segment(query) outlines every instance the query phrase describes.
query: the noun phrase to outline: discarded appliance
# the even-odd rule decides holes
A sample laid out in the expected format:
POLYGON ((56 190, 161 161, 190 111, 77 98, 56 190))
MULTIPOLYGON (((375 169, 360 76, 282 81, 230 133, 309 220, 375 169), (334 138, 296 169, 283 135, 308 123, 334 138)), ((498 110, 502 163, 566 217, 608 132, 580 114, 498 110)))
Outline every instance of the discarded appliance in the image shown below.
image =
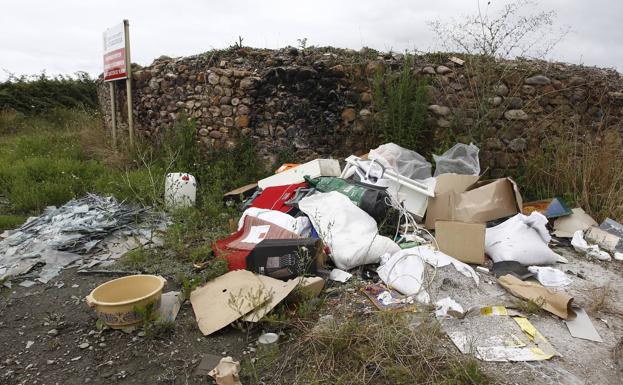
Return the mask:
POLYGON ((394 252, 400 250, 399 246, 389 238, 379 235, 376 221, 368 214, 359 208, 346 196, 334 191, 326 193, 319 193, 302 199, 299 204, 299 209, 308 216, 325 245, 329 247, 331 257, 337 267, 343 270, 347 270, 361 265, 378 262, 382 254, 389 252, 394 252))
POLYGON ((435 227, 435 238, 440 251, 455 258, 460 261, 472 264, 484 265, 485 260, 485 224, 469 223, 454 221, 437 221, 435 227))
POLYGON ((541 265, 554 264, 562 258, 548 247, 551 237, 546 227, 547 219, 541 214, 537 212, 532 212, 529 216, 518 214, 502 223, 494 227, 486 229, 485 244, 485 250, 494 262, 507 261, 517 261, 524 265, 541 265))
POLYGON ((196 197, 196 189, 197 187, 195 177, 187 173, 181 173, 170 173, 166 175, 164 197, 166 207, 170 208, 191 207, 195 205, 196 197))
POLYGON ((511 216, 520 212, 522 205, 522 199, 516 184, 512 179, 508 178, 480 181, 476 182, 478 176, 447 174, 438 175, 435 187, 435 199, 429 200, 426 218, 426 226, 433 229, 437 220, 453 220, 467 222, 484 223, 494 220, 511 216), (476 183, 466 185, 470 180, 476 183))
POLYGON ((255 197, 250 204, 251 207, 274 210, 287 213, 295 207, 286 204, 296 196, 298 189, 307 188, 307 183, 299 183, 294 184, 268 187, 262 190, 260 194, 255 197))
POLYGON ((389 198, 385 188, 372 185, 361 182, 334 177, 323 177, 313 178, 305 177, 306 182, 320 192, 325 192, 336 191, 347 196, 352 202, 375 219, 379 223, 385 219, 387 213, 389 198))
POLYGON ((434 180, 432 178, 426 181, 414 180, 402 175, 391 169, 384 168, 378 163, 374 161, 364 160, 355 156, 349 156, 346 160, 347 164, 340 177, 346 179, 356 175, 362 182, 373 184, 378 186, 387 187, 387 193, 396 203, 402 206, 409 212, 420 218, 424 216, 428 202, 429 197, 434 197, 435 194, 432 187, 434 180))
POLYGON ((532 301, 547 311, 563 319, 575 318, 575 314, 571 308, 573 298, 565 294, 556 292, 546 288, 539 284, 534 282, 522 281, 516 277, 510 274, 498 278, 498 283, 508 291, 515 296, 523 299, 532 301))
POLYGON ((572 209, 569 208, 566 203, 563 199, 558 197, 554 197, 554 198, 530 202, 524 203, 522 210, 523 214, 528 215, 535 211, 543 214, 546 218, 550 219, 572 215, 573 213, 572 209))
POLYGON ((458 143, 441 155, 433 155, 433 158, 436 164, 434 177, 447 173, 464 175, 480 175, 480 167, 478 155, 479 153, 479 148, 473 144, 466 145, 462 143, 458 143))
POLYGON ((312 230, 311 221, 305 216, 300 216, 294 217, 286 213, 274 210, 257 208, 255 207, 250 207, 244 211, 240 219, 239 219, 237 227, 235 231, 242 229, 244 224, 245 218, 249 216, 259 218, 265 221, 269 222, 303 237, 309 236, 312 230))
POLYGON ((571 215, 560 217, 555 219, 553 226, 554 231, 553 234, 558 237, 568 238, 572 238, 574 234, 577 230, 586 230, 592 226, 596 226, 597 222, 581 208, 573 208, 571 215))
POLYGON ((95 288, 86 298, 87 303, 90 307, 94 307, 97 313, 97 317, 108 326, 115 329, 139 324, 143 321, 141 313, 136 312, 137 308, 145 308, 152 305, 156 311, 160 306, 162 292, 166 279, 160 276, 148 275, 135 275, 120 278, 109 281, 95 288))
POLYGON ((290 239, 301 238, 297 234, 272 223, 256 217, 250 216, 246 216, 242 228, 233 234, 223 239, 217 241, 211 246, 216 256, 223 258, 227 261, 229 270, 246 269, 246 263, 247 257, 250 253, 259 243, 265 239, 290 239))
POLYGON ((257 244, 257 245, 246 258, 246 266, 247 269, 260 274, 283 280, 286 280, 307 274, 317 274, 319 268, 324 267, 326 256, 323 250, 323 245, 321 240, 316 238, 302 238, 300 239, 266 239, 257 244))
POLYGON ((341 173, 341 169, 338 160, 332 159, 317 159, 260 180, 257 185, 262 189, 265 189, 269 187, 295 184, 304 182, 304 176, 309 176, 313 178, 321 176, 339 176, 341 173))

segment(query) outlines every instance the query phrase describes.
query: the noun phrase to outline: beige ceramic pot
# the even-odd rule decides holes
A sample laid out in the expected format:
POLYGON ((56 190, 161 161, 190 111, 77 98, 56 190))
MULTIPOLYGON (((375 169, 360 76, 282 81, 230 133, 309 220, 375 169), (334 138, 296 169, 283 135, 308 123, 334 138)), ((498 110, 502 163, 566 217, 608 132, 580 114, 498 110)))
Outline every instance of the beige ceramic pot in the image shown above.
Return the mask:
POLYGON ((156 312, 159 308, 161 298, 162 290, 166 281, 163 277, 152 275, 134 275, 111 280, 97 287, 86 297, 86 301, 89 306, 95 308, 98 318, 112 328, 121 328, 141 323, 143 321, 140 314, 135 311, 135 307, 143 308, 153 302, 156 312))

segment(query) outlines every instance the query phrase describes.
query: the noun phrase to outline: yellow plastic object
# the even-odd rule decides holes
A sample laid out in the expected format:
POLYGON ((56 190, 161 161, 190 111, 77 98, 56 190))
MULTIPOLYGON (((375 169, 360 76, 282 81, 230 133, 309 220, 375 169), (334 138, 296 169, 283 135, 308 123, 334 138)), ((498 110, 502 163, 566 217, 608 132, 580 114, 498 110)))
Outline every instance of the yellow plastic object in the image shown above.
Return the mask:
POLYGON ((98 318, 112 328, 122 328, 143 322, 141 315, 134 311, 135 307, 143 308, 151 303, 155 303, 154 310, 158 311, 161 298, 162 290, 166 281, 163 277, 152 275, 134 275, 111 280, 97 287, 86 297, 86 301, 89 306, 95 308, 98 318))

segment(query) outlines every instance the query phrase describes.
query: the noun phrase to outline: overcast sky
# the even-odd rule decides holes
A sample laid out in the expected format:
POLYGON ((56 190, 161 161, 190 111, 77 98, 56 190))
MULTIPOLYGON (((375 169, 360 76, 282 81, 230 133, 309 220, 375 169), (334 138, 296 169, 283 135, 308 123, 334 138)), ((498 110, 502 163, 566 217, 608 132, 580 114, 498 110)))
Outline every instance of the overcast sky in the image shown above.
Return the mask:
MULTIPOLYGON (((366 46, 382 50, 404 51, 416 49, 426 51, 441 49, 438 36, 429 30, 426 21, 438 18, 444 20, 477 12, 477 0, 420 0, 402 1, 380 0, 286 0, 236 1, 162 0, 139 1, 97 0, 3 0, 0 16, 0 79, 6 78, 5 70, 16 75, 39 73, 43 70, 50 74, 71 73, 81 70, 96 76, 102 72, 102 31, 126 19, 130 21, 132 61, 146 66, 160 55, 178 56, 195 54, 232 45, 241 35, 248 46, 274 48, 297 44, 297 39, 306 37, 308 45, 322 46, 327 45, 357 49, 366 46)), ((571 27, 571 32, 551 53, 548 59, 595 66, 623 69, 623 0, 540 0, 539 9, 557 11, 557 24, 571 27)), ((492 7, 505 2, 492 0, 492 7)))

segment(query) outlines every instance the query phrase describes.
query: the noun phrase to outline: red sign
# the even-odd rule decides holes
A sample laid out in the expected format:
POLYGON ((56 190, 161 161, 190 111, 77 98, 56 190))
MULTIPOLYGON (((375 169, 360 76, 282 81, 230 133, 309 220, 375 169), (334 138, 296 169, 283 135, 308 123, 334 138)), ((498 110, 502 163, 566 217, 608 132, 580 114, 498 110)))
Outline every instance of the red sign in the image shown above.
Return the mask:
POLYGON ((127 78, 127 69, 126 50, 125 31, 124 24, 122 23, 106 30, 103 35, 104 45, 104 54, 103 58, 104 70, 104 81, 123 79, 127 78))

